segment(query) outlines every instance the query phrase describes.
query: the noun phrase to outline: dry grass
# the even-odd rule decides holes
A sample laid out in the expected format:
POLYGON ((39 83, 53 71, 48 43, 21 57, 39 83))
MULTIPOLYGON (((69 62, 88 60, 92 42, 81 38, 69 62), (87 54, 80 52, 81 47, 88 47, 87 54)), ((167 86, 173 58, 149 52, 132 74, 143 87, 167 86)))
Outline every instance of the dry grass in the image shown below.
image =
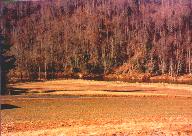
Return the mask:
POLYGON ((192 85, 170 84, 162 83, 164 84, 156 83, 137 83, 117 82, 113 81, 109 82, 105 81, 98 81, 72 80, 58 80, 54 81, 38 82, 33 83, 27 82, 29 83, 22 83, 10 85, 14 88, 14 90, 17 94, 17 91, 24 90, 23 93, 30 94, 48 94, 71 95, 92 96, 90 95, 99 96, 121 96, 138 95, 136 96, 145 95, 158 95, 163 96, 161 95, 168 96, 188 96, 186 97, 192 96, 192 85))

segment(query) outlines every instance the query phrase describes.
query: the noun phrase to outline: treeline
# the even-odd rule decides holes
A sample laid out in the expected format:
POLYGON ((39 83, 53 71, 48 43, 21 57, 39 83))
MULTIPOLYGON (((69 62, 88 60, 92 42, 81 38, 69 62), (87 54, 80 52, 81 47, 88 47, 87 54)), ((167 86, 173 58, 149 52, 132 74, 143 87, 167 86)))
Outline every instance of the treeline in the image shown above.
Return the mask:
POLYGON ((192 74, 192 0, 53 0, 48 0, 44 1, 29 1, 5 3, 1 3, 1 8, 0 12, 1 18, 1 30, 3 34, 8 34, 11 38, 13 45, 11 52, 16 57, 16 67, 11 73, 11 77, 34 80, 34 79, 61 78, 65 76, 73 76, 80 72, 83 75, 106 75, 111 73, 116 74, 129 73, 133 72, 140 73, 148 73, 152 76, 164 75, 177 76, 188 74, 192 74), (126 67, 120 72, 115 72, 123 66, 126 67))

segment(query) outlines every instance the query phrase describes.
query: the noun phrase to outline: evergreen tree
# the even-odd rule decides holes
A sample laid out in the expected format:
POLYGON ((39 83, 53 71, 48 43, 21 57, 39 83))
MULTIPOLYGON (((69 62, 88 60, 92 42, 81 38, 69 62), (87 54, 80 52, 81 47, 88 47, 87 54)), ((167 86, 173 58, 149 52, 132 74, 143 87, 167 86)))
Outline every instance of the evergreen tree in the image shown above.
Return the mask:
POLYGON ((7 36, 1 35, 0 36, 0 75, 1 73, 0 79, 1 83, 1 87, 0 91, 1 95, 8 93, 6 86, 7 87, 8 80, 7 75, 9 71, 13 68, 14 68, 15 59, 13 55, 12 57, 9 53, 11 46, 9 38, 5 37, 7 36))

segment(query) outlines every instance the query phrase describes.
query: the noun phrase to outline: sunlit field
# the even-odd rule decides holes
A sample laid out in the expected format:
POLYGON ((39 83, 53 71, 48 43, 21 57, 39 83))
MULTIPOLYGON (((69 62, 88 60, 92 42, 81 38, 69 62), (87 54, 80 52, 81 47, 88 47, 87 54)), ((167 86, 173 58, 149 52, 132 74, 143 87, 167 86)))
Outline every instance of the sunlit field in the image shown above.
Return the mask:
POLYGON ((0 0, 0 83, 1 125, 0 130, 2 136, 192 136, 192 0, 0 0))
POLYGON ((55 81, 26 83, 19 83, 11 85, 14 96, 3 96, 1 101, 2 105, 2 135, 15 135, 63 135, 166 135, 192 135, 192 93, 189 85, 150 84, 143 84, 119 82, 91 81, 79 80, 59 80, 55 81))

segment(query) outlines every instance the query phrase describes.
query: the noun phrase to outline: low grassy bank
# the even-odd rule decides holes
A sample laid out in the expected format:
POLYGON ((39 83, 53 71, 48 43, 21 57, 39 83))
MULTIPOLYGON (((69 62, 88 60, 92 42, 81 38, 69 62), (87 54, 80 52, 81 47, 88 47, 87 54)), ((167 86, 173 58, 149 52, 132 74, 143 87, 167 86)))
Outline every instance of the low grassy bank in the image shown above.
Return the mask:
POLYGON ((131 83, 119 81, 105 81, 83 80, 82 79, 76 80, 78 79, 74 80, 69 79, 71 80, 55 80, 40 82, 29 82, 10 84, 10 90, 11 94, 16 95, 54 95, 71 96, 75 96, 104 97, 109 97, 119 96, 117 97, 126 96, 133 96, 131 95, 138 96, 179 96, 192 97, 192 85, 177 84, 159 83, 131 83))

